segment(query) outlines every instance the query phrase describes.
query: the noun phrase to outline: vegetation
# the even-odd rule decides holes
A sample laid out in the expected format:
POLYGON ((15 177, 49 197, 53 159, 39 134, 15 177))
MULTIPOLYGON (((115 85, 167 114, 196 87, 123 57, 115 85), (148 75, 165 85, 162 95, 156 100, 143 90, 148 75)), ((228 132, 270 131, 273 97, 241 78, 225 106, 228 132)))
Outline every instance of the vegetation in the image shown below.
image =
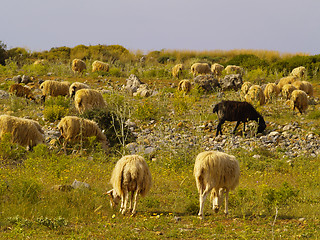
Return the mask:
MULTIPOLYGON (((62 78, 71 82, 78 81, 87 83, 93 88, 103 89, 108 111, 90 111, 81 116, 97 121, 110 141, 111 149, 106 155, 93 139, 80 152, 75 144, 72 151, 65 156, 58 141, 36 146, 30 151, 9 141, 10 135, 5 135, 0 141, 0 239, 216 239, 296 239, 300 238, 317 239, 320 234, 320 157, 307 151, 294 159, 286 155, 287 148, 267 149, 259 146, 254 139, 247 145, 230 149, 230 153, 236 156, 240 163, 241 174, 239 186, 229 195, 229 215, 213 212, 208 201, 205 205, 205 221, 196 217, 199 208, 198 195, 193 174, 193 166, 196 155, 204 150, 203 139, 207 136, 213 139, 214 131, 206 131, 201 126, 208 122, 216 124, 217 117, 212 114, 212 105, 221 99, 239 99, 238 93, 227 91, 222 97, 220 92, 205 93, 200 89, 194 87, 189 95, 178 93, 171 85, 179 82, 171 77, 170 70, 174 64, 182 62, 188 66, 197 61, 239 64, 245 66, 246 72, 244 79, 261 84, 274 81, 287 74, 293 67, 302 65, 308 68, 308 79, 314 84, 315 98, 319 98, 320 89, 318 72, 320 56, 280 54, 276 52, 247 50, 195 52, 191 51, 161 50, 145 54, 146 60, 141 62, 142 52, 133 53, 119 45, 105 46, 88 46, 80 45, 74 48, 61 47, 38 53, 23 52, 18 49, 7 52, 10 57, 0 69, 0 89, 7 91, 12 81, 4 79, 20 74, 29 74, 36 77, 34 88, 38 87, 37 80, 62 78), (108 198, 104 193, 111 188, 109 181, 111 172, 117 160, 129 151, 123 146, 134 141, 147 147, 152 138, 137 139, 125 123, 129 120, 136 123, 135 132, 156 132, 162 140, 152 154, 143 154, 147 161, 153 177, 153 187, 145 199, 140 197, 136 216, 122 215, 110 207, 108 198), (125 95, 119 90, 126 77, 133 72, 159 93, 146 99, 125 95), (70 62, 75 56, 86 60, 88 74, 75 77, 70 68, 70 62), (97 59, 108 62, 114 71, 102 75, 90 72, 90 63, 97 59), (90 189, 74 189, 70 191, 55 191, 53 185, 70 185, 75 179, 90 184, 90 189), (176 143, 188 133, 195 139, 184 144, 176 143), (34 67, 32 62, 41 58, 49 62, 45 65, 34 67), (167 139, 166 131, 174 131, 174 139, 167 139)), ((7 99, 0 99, 0 114, 11 114, 17 116, 27 116, 38 121, 47 130, 55 130, 60 118, 66 115, 77 115, 71 100, 65 97, 47 98, 45 105, 11 96, 7 99)), ((284 124, 299 122, 302 129, 320 136, 320 107, 315 103, 305 115, 299 116, 290 111, 283 100, 278 100, 258 109, 266 119, 269 129, 271 123, 284 124)), ((185 69, 184 76, 191 78, 189 71, 185 69)), ((234 124, 224 123, 224 127, 231 128, 234 124)))

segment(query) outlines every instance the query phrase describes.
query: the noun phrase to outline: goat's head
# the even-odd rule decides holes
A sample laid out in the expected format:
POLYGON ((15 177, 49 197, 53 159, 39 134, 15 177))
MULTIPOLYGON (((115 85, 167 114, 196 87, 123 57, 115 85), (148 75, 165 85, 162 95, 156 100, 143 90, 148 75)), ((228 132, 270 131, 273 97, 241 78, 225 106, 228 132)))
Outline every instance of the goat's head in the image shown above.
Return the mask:
POLYGON ((261 133, 265 130, 266 126, 266 124, 262 116, 258 118, 258 124, 259 122, 258 131, 256 132, 261 133))
POLYGON ((121 198, 120 197, 116 192, 114 189, 110 189, 112 190, 109 190, 106 194, 110 196, 110 204, 113 209, 115 209, 119 203, 121 198))

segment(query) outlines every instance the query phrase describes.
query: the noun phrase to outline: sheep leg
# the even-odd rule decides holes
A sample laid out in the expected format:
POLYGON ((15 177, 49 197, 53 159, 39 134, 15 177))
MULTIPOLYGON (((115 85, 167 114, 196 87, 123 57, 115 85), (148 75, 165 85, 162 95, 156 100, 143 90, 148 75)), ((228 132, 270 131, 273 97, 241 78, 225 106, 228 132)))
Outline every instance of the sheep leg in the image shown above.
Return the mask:
POLYGON ((133 199, 134 195, 134 192, 131 192, 131 195, 129 207, 129 212, 131 212, 132 208, 133 199))
POLYGON ((139 191, 137 189, 134 194, 134 202, 132 211, 132 215, 135 215, 136 213, 136 208, 138 195, 139 191))
POLYGON ((127 204, 129 196, 127 189, 126 188, 123 192, 124 197, 122 198, 124 198, 124 202, 122 212, 120 213, 125 214, 126 212, 127 204))
POLYGON ((209 187, 207 186, 205 190, 202 193, 202 190, 200 190, 199 198, 200 206, 199 212, 198 214, 199 218, 203 219, 203 213, 204 203, 206 199, 207 195, 209 191, 209 187))
POLYGON ((216 136, 220 135, 219 134, 219 131, 222 136, 222 133, 221 128, 222 124, 226 121, 223 120, 220 120, 217 126, 216 136))
POLYGON ((235 134, 236 130, 238 127, 240 123, 240 121, 237 121, 236 125, 233 131, 233 134, 235 134))
POLYGON ((226 189, 225 196, 225 215, 228 215, 228 203, 229 191, 230 190, 226 189))

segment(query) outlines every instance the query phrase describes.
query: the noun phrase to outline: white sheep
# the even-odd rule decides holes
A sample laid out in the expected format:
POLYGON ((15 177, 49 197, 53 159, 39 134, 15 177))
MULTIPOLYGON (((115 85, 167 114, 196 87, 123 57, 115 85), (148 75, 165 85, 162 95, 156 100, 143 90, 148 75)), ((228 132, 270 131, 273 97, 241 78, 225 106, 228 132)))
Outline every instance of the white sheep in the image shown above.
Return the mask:
POLYGON ((121 203, 120 212, 125 215, 129 196, 130 191, 131 193, 131 198, 130 202, 129 211, 134 215, 136 212, 137 198, 139 193, 143 197, 148 193, 151 187, 152 183, 152 178, 151 173, 147 164, 145 160, 142 156, 136 155, 128 155, 123 157, 117 162, 115 167, 112 173, 110 182, 112 185, 113 189, 112 189, 106 193, 111 197, 110 202, 111 206, 114 208, 116 207, 121 199, 121 203), (133 202, 133 208, 131 207, 133 202))
POLYGON ((71 84, 69 88, 69 96, 72 98, 74 98, 76 92, 81 89, 88 89, 90 88, 87 84, 78 82, 75 82, 71 84))
POLYGON ((297 109, 301 114, 305 112, 307 110, 308 106, 308 99, 307 95, 304 91, 300 90, 294 90, 291 95, 291 102, 292 110, 293 110, 297 109))
POLYGON ((80 73, 86 69, 86 63, 80 59, 73 59, 72 64, 72 71, 75 73, 73 74, 77 73, 80 73))
POLYGON ((99 91, 92 89, 79 89, 75 94, 74 100, 77 111, 81 114, 88 110, 99 108, 106 108, 106 103, 102 95, 99 91))
POLYGON ((313 87, 313 86, 310 82, 306 81, 302 81, 302 82, 304 86, 304 90, 307 94, 308 96, 312 97, 314 92, 313 87))
POLYGON ((243 75, 244 71, 242 67, 234 65, 229 65, 227 66, 226 66, 225 70, 226 74, 230 74, 234 73, 238 74, 243 75))
POLYGON ((220 64, 216 63, 214 63, 213 65, 212 63, 211 70, 211 71, 216 78, 220 78, 224 69, 224 66, 220 64))
POLYGON ((182 91, 186 93, 189 93, 191 89, 191 84, 190 80, 184 79, 185 80, 181 80, 178 85, 178 91, 182 91))
POLYGON ((295 87, 291 84, 285 84, 282 88, 281 95, 287 99, 287 100, 291 98, 291 95, 294 90, 297 90, 296 87, 295 87))
POLYGON ((199 193, 200 208, 198 216, 203 219, 203 213, 204 203, 206 199, 208 193, 212 191, 213 201, 213 208, 215 212, 219 212, 219 207, 223 198, 225 192, 225 214, 228 215, 228 201, 229 191, 234 189, 239 184, 240 170, 239 164, 235 157, 231 155, 224 153, 216 151, 205 151, 198 154, 195 161, 194 170, 194 174, 198 191, 199 193))
POLYGON ((101 147, 106 151, 108 150, 109 143, 106 137, 102 132, 97 123, 91 120, 81 118, 74 116, 67 116, 63 118, 59 121, 58 128, 59 132, 60 130, 61 135, 59 139, 60 142, 63 137, 65 139, 63 145, 64 152, 66 153, 66 146, 69 141, 78 141, 88 139, 86 138, 95 136, 97 141, 101 143, 101 147))
POLYGON ((175 77, 179 78, 181 73, 182 73, 183 68, 183 64, 179 64, 175 65, 172 69, 172 73, 173 77, 175 77))
POLYGON ((301 79, 305 77, 306 75, 306 68, 302 66, 296 68, 294 68, 290 74, 292 76, 296 76, 301 79))
POLYGON ((264 91, 264 93, 266 101, 267 102, 273 97, 277 97, 279 95, 280 91, 278 87, 275 83, 268 83, 265 88, 264 91))
POLYGON ((67 81, 60 82, 60 81, 51 80, 47 80, 42 83, 41 82, 40 88, 42 91, 42 101, 45 101, 45 98, 48 96, 56 97, 62 95, 60 96, 65 96, 69 95, 69 91, 70 83, 67 81))
POLYGON ((279 88, 280 92, 282 91, 282 87, 286 84, 291 84, 296 81, 300 79, 299 78, 295 76, 286 76, 288 77, 284 77, 280 79, 277 85, 279 88))
POLYGON ((107 72, 109 71, 109 64, 101 61, 96 60, 96 62, 95 60, 92 64, 92 72, 100 71, 107 72))
POLYGON ((33 120, 16 117, 8 115, 0 115, 0 138, 7 133, 11 134, 11 141, 25 147, 31 148, 38 144, 45 144, 44 133, 39 123, 33 120))
POLYGON ((252 85, 249 90, 245 96, 245 101, 246 101, 254 105, 258 104, 261 105, 265 104, 265 97, 261 87, 258 85, 252 85))
POLYGON ((211 70, 208 64, 206 63, 194 63, 191 67, 191 71, 194 77, 195 76, 199 74, 210 74, 211 72, 211 70))
POLYGON ((251 86, 253 86, 253 83, 247 81, 243 83, 241 87, 240 94, 241 99, 244 100, 245 100, 245 96, 248 92, 251 86))

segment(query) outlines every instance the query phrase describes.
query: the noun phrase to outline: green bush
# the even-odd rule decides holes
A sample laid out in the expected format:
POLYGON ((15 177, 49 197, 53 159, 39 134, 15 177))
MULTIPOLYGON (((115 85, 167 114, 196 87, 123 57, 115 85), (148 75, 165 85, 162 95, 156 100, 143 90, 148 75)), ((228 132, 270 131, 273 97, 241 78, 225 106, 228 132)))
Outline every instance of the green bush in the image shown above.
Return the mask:
POLYGON ((53 121, 59 120, 68 114, 68 109, 67 109, 64 107, 57 105, 54 105, 50 106, 46 106, 43 111, 44 118, 48 121, 51 122, 55 122, 53 121))

